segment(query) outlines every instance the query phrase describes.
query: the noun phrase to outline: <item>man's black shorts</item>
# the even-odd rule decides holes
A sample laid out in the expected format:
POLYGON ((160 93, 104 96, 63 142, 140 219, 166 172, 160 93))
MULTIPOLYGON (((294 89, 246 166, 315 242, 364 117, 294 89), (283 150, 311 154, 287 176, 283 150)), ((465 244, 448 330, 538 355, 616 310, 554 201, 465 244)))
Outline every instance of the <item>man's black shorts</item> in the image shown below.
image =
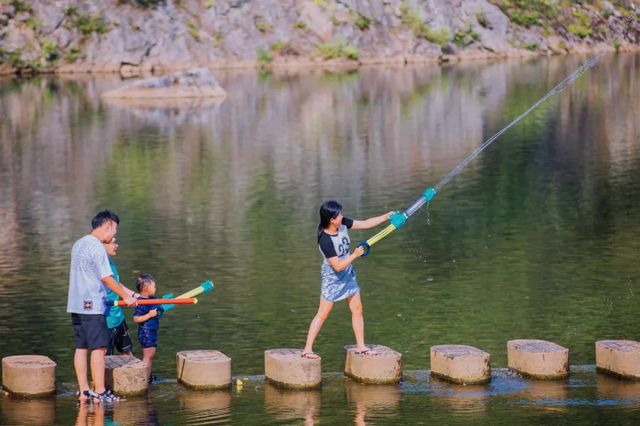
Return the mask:
POLYGON ((104 315, 94 314, 81 314, 71 313, 75 345, 75 349, 85 349, 92 350, 100 348, 108 348, 110 332, 106 324, 106 319, 104 315))
POLYGON ((120 353, 125 353, 132 352, 132 342, 129 333, 128 325, 124 319, 121 324, 111 329, 110 330, 110 339, 109 344, 107 350, 107 355, 113 355, 116 349, 120 353))

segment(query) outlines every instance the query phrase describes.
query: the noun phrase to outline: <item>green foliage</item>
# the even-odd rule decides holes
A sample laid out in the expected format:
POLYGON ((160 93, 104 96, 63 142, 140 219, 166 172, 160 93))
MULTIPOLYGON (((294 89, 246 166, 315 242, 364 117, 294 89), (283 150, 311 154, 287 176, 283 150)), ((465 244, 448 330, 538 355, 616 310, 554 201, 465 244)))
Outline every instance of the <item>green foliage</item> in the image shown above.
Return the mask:
POLYGON ((94 33, 103 34, 109 31, 109 29, 102 16, 92 16, 81 12, 75 7, 71 6, 65 9, 65 15, 69 21, 64 26, 68 28, 70 27, 75 28, 83 34, 83 35, 88 36, 94 33))
POLYGON ((288 43, 281 41, 280 41, 271 45, 269 50, 272 52, 280 54, 286 49, 288 48, 288 43))
POLYGON ((149 8, 155 8, 166 3, 166 0, 123 0, 134 5, 149 8))
POLYGON ((431 42, 444 46, 451 36, 449 28, 445 26, 437 28, 433 28, 425 24, 417 11, 409 8, 406 2, 401 7, 401 15, 400 17, 401 21, 411 29, 415 36, 426 39, 431 42))
POLYGON ((327 9, 330 7, 328 2, 325 0, 313 0, 314 3, 319 7, 323 9, 327 9))
POLYGON ((270 27, 263 21, 261 20, 257 20, 255 23, 255 25, 256 29, 262 33, 264 33, 268 31, 270 27))
POLYGON ((37 29, 37 22, 34 17, 30 17, 25 21, 25 25, 33 31, 35 32, 37 29))
POLYGON ((223 34, 220 32, 215 32, 213 35, 214 40, 213 45, 218 48, 222 46, 223 40, 223 34))
POLYGON ((22 0, 11 0, 9 4, 14 8, 16 13, 26 12, 30 14, 33 10, 30 5, 29 5, 22 0))
POLYGON ((321 43, 317 45, 317 49, 323 59, 327 60, 341 58, 356 60, 358 59, 359 55, 358 49, 356 47, 349 45, 343 40, 338 40, 331 43, 321 43))
POLYGON ((613 15, 614 13, 613 11, 607 8, 604 8, 602 11, 602 15, 604 19, 607 19, 613 15))
POLYGON ((200 42, 199 30, 197 26, 192 20, 188 19, 185 22, 190 34, 192 37, 196 42, 200 42))
POLYGON ((307 28, 306 24, 302 21, 297 21, 295 24, 295 28, 304 30, 305 29, 307 28))
POLYGON ((614 41, 613 39, 612 45, 616 51, 617 52, 618 52, 621 46, 621 44, 620 40, 616 39, 614 41))
POLYGON ((6 54, 8 61, 9 65, 14 68, 21 68, 25 65, 25 61, 22 60, 21 54, 22 53, 18 52, 13 51, 15 52, 10 52, 6 54))
POLYGON ((433 28, 426 26, 421 36, 429 41, 437 44, 441 46, 444 46, 450 38, 451 34, 449 28, 446 26, 442 26, 437 28, 433 28))
POLYGON ((537 51, 538 49, 538 44, 534 42, 526 42, 528 43, 523 43, 519 46, 522 48, 532 51, 537 51))
POLYGON ((516 9, 509 9, 509 16, 512 22, 516 23, 515 24, 523 26, 527 28, 540 24, 540 16, 537 11, 516 9))
POLYGON ((257 57, 258 61, 261 65, 265 65, 271 63, 273 59, 271 52, 265 50, 261 48, 259 48, 257 53, 257 57))
POLYGON ((355 25, 362 31, 366 30, 370 27, 371 23, 371 19, 368 17, 364 15, 360 14, 359 13, 355 21, 355 25))
POLYGON ((76 46, 73 46, 65 53, 64 58, 66 62, 73 63, 78 59, 79 59, 81 55, 81 51, 80 47, 76 46))
POLYGON ((472 24, 467 24, 466 28, 457 31, 454 36, 452 42, 460 47, 465 47, 480 39, 479 34, 472 30, 472 24))
POLYGON ((542 25, 544 18, 551 20, 557 18, 562 9, 561 0, 493 0, 492 2, 498 6, 510 19, 514 23, 528 28, 532 26, 542 25))
POLYGON ((579 9, 573 11, 573 16, 577 19, 577 23, 568 24, 567 29, 570 33, 583 39, 588 37, 592 34, 593 30, 591 27, 591 19, 586 13, 579 9))
POLYGON ((478 24, 482 26, 483 28, 492 29, 491 23, 488 20, 486 16, 483 12, 480 12, 476 14, 476 18, 478 22, 478 24))
POLYGON ((60 53, 59 46, 54 42, 48 39, 45 39, 42 45, 42 54, 45 60, 50 63, 57 61, 60 57, 60 53))
POLYGON ((205 0, 204 4, 205 8, 209 9, 215 6, 215 0, 205 0))

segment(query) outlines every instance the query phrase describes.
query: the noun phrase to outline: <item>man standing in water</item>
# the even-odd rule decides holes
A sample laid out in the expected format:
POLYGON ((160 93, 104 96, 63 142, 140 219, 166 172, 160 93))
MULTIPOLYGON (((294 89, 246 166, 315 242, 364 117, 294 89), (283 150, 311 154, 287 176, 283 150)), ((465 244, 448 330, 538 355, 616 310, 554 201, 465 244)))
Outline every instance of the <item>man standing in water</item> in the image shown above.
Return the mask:
POLYGON ((108 209, 98 213, 91 221, 92 232, 76 241, 72 247, 67 312, 71 313, 75 345, 74 366, 79 388, 79 401, 83 402, 91 398, 96 402, 114 402, 120 399, 105 389, 105 354, 111 336, 104 317, 106 296, 105 286, 117 293, 130 306, 136 305, 136 301, 133 297, 134 292, 117 282, 113 277, 107 254, 103 243, 110 242, 115 238, 119 221, 119 217, 108 209), (90 391, 87 375, 88 370, 87 357, 89 350, 91 359, 91 373, 95 389, 90 391))

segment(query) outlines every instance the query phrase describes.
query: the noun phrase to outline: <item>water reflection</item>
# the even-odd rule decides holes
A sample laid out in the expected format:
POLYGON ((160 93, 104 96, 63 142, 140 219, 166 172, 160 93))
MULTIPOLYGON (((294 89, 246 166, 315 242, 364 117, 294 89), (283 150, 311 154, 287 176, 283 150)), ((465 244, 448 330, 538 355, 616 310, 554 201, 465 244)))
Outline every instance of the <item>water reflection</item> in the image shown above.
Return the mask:
POLYGON ((396 385, 367 385, 361 384, 346 378, 344 383, 346 396, 347 401, 355 406, 355 416, 354 423, 359 426, 370 424, 376 424, 376 420, 387 421, 392 418, 398 407, 401 398, 400 391, 400 387, 396 385))
POLYGON ((264 389, 264 399, 265 407, 271 418, 275 419, 279 421, 296 422, 302 420, 305 425, 313 425, 319 420, 318 416, 322 402, 321 391, 317 390, 290 390, 280 389, 270 384, 266 383, 264 389))
POLYGON ((568 407, 567 403, 568 397, 568 385, 566 380, 524 380, 525 387, 522 391, 515 394, 515 396, 523 399, 522 405, 533 407, 556 413, 563 413, 568 411, 568 407))
POLYGON ((55 398, 33 399, 14 398, 3 394, 0 398, 0 423, 5 424, 26 425, 24 424, 35 425, 50 425, 55 423, 56 405, 55 398))
POLYGON ((231 413, 231 408, 232 396, 230 390, 210 391, 191 391, 183 389, 176 393, 181 411, 184 415, 184 424, 198 424, 223 422, 229 420, 231 413))
POLYGON ((434 404, 441 406, 445 406, 453 414, 467 416, 471 418, 479 416, 486 411, 489 400, 489 385, 462 385, 454 384, 435 378, 431 378, 430 383, 434 396, 434 404))
POLYGON ((596 377, 596 389, 598 399, 606 401, 637 405, 640 401, 640 382, 629 380, 623 380, 598 373, 596 377))
POLYGON ((100 404, 80 404, 77 409, 77 416, 75 426, 105 426, 105 409, 104 405, 100 404))
MULTIPOLYGON (((197 305, 175 309, 163 324, 157 366, 159 375, 173 375, 176 351, 206 346, 220 348, 234 358, 234 370, 247 375, 262 374, 261 355, 263 348, 300 346, 317 303, 319 257, 314 236, 319 201, 337 197, 356 218, 406 206, 485 140, 576 68, 584 58, 561 57, 410 68, 363 68, 354 73, 266 74, 235 72, 217 75, 228 96, 222 104, 200 107, 133 110, 101 101, 100 93, 121 83, 110 77, 39 78, 0 81, 0 353, 42 353, 56 359, 60 381, 73 383, 71 330, 65 308, 71 243, 88 231, 88 221, 99 208, 112 207, 122 218, 118 264, 124 282, 130 285, 136 271, 145 270, 157 276, 163 288, 180 293, 211 277, 217 288, 197 305)), ((357 266, 367 308, 367 334, 402 353, 406 369, 424 368, 427 347, 437 341, 473 343, 491 353, 494 366, 506 365, 504 343, 511 336, 536 335, 544 329, 548 339, 565 342, 576 364, 592 363, 593 341, 636 332, 640 284, 637 279, 637 254, 640 249, 640 152, 639 55, 610 55, 569 89, 520 122, 451 182, 431 205, 429 226, 421 213, 402 231, 390 236, 357 266)), ((392 415, 411 423, 426 398, 445 412, 492 416, 482 395, 416 385, 414 399, 401 399, 392 415)), ((343 370, 342 346, 354 339, 340 308, 317 342, 325 371, 343 370)), ((203 402, 203 417, 228 418, 230 409, 223 396, 203 402), (207 412, 205 406, 220 399, 220 409, 207 412)), ((159 407, 165 423, 184 423, 188 410, 165 414, 159 407)), ((507 388, 507 394, 532 392, 536 389, 507 388)), ((247 405, 263 408, 261 395, 247 405)), ((310 415, 315 420, 327 415, 321 410, 310 415)), ((370 235, 353 233, 353 241, 370 235)), ((336 400, 345 403, 342 387, 336 400)))
POLYGON ((110 414, 115 424, 143 426, 141 425, 158 426, 164 424, 158 413, 153 398, 148 394, 141 398, 130 398, 112 405, 110 408, 110 414))

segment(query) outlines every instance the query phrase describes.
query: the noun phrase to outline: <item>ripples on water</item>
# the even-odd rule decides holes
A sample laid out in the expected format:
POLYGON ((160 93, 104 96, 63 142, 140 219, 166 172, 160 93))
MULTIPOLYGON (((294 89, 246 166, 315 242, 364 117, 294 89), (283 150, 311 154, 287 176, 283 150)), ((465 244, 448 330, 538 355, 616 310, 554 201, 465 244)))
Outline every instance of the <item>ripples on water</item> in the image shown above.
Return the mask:
MULTIPOLYGON (((315 240, 318 204, 328 198, 340 199, 348 216, 363 218, 393 209, 402 210, 476 148, 583 62, 584 58, 562 57, 415 68, 363 68, 357 72, 272 75, 238 72, 218 75, 229 96, 223 103, 150 109, 102 103, 98 94, 121 83, 112 77, 40 78, 0 81, 0 356, 22 353, 44 353, 58 362, 58 376, 65 389, 73 382, 70 322, 65 311, 70 245, 87 231, 89 218, 100 208, 110 207, 122 217, 117 261, 123 281, 130 286, 140 270, 158 277, 159 293, 187 291, 209 277, 217 287, 196 306, 178 308, 163 318, 156 368, 159 375, 172 378, 176 350, 216 348, 233 357, 234 374, 261 374, 264 349, 302 346, 318 300, 320 258, 315 240)), ((406 368, 421 371, 428 367, 428 347, 438 343, 465 343, 490 351, 494 367, 506 366, 506 340, 517 338, 545 338, 570 348, 573 364, 593 364, 595 340, 609 338, 637 339, 638 271, 640 204, 639 55, 610 55, 572 87, 531 114, 479 156, 402 229, 375 246, 370 257, 357 262, 367 321, 367 339, 402 351, 406 368)), ((427 382, 409 379, 393 392, 365 396, 330 375, 322 394, 284 395, 266 390, 258 380, 250 390, 213 397, 183 392, 171 384, 158 386, 147 400, 130 401, 144 413, 125 422, 193 423, 234 422, 249 424, 302 422, 307 415, 286 407, 315 406, 313 417, 327 423, 352 422, 364 409, 366 418, 379 423, 412 423, 467 419, 494 423, 504 418, 545 422, 547 413, 581 421, 612 415, 624 420, 636 413, 637 398, 599 396, 600 376, 587 377, 586 393, 573 377, 564 392, 551 389, 549 399, 517 396, 508 379, 499 375, 489 389, 462 395, 427 382)), ((342 346, 353 342, 349 313, 339 304, 322 330, 315 349, 323 355, 323 371, 342 371, 342 346)), ((72 395, 61 396, 54 403, 42 402, 41 413, 54 411, 55 423, 73 423, 77 413, 72 395)), ((13 411, 18 423, 37 423, 35 411, 3 398, 3 414, 13 411)), ((117 409, 104 415, 113 419, 134 410, 117 409)), ((374 233, 352 231, 354 243, 374 233)), ((627 386, 610 385, 612 394, 627 386)))

